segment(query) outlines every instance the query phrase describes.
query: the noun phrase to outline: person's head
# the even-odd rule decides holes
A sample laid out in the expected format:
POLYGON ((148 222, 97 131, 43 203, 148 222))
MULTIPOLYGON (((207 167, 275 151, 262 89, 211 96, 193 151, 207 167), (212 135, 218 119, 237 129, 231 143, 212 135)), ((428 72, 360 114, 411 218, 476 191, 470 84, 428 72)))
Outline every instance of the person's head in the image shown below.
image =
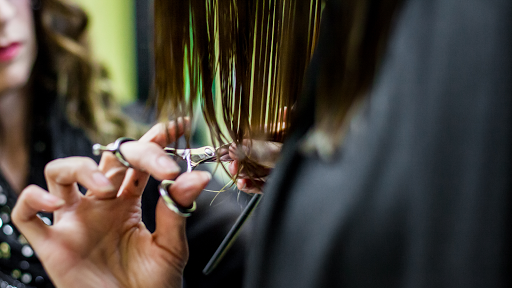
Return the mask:
MULTIPOLYGON (((309 79, 314 85, 315 102, 304 108, 315 115, 314 130, 323 140, 317 143, 319 150, 331 151, 340 144, 348 112, 355 102, 369 91, 385 49, 392 20, 401 0, 353 0, 339 1, 305 0, 213 1, 155 0, 155 27, 156 83, 158 102, 163 113, 182 113, 190 111, 191 99, 199 98, 208 124, 214 139, 221 143, 225 141, 218 126, 226 126, 232 141, 240 143, 247 138, 255 139, 262 134, 271 140, 280 129, 274 130, 267 128, 292 127, 290 120, 303 107, 293 107, 302 89, 302 81, 319 33, 320 18, 328 16, 329 29, 332 33, 317 56, 319 65, 309 79), (221 113, 212 106, 219 98, 222 103, 221 113), (324 1, 331 15, 320 15, 324 1), (278 115, 288 106, 288 115, 285 120, 278 115)), ((279 137, 282 141, 282 133, 277 133, 279 137)))
MULTIPOLYGON (((201 106, 214 146, 232 142, 238 145, 244 145, 244 139, 282 141, 285 134, 282 123, 288 122, 303 82, 304 74, 316 42, 320 20, 321 0, 297 1, 270 0, 252 1, 243 0, 233 1, 213 1, 155 0, 155 56, 157 105, 164 117, 192 116, 194 103, 201 106)), ((256 166, 249 155, 240 155, 240 169, 256 166)))
POLYGON ((28 82, 37 54, 37 50, 36 37, 32 11, 31 0, 0 0, 0 98, 3 94, 23 88, 28 82))
POLYGON ((92 70, 84 64, 89 64, 87 48, 83 43, 83 38, 87 20, 85 13, 81 9, 62 0, 0 0, 0 69, 2 85, 0 91, 22 87, 28 83, 31 76, 41 88, 51 91, 57 91, 57 82, 63 78, 68 82, 77 82, 79 87, 88 86, 81 83, 89 81, 87 75, 82 75, 92 70), (70 78, 83 78, 79 81, 70 78), (84 67, 77 67, 80 63, 84 67))
POLYGON ((71 0, 0 0, 0 91, 22 87, 28 83, 32 84, 31 102, 46 103, 57 101, 71 124, 85 130, 92 139, 98 141, 111 141, 118 137, 129 135, 133 137, 139 134, 138 129, 119 112, 113 101, 106 71, 104 67, 93 61, 87 42, 87 14, 71 0), (2 57, 7 60, 2 62, 2 57))

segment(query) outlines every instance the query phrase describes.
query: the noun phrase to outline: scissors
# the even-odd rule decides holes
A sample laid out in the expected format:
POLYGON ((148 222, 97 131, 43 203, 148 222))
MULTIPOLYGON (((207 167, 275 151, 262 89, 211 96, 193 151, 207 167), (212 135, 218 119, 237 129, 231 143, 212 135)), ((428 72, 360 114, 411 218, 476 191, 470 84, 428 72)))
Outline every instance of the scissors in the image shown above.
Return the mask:
MULTIPOLYGON (((205 146, 197 148, 190 148, 182 149, 166 147, 164 150, 168 155, 176 157, 186 161, 187 165, 187 172, 192 172, 199 164, 206 163, 225 162, 234 161, 229 156, 229 148, 232 143, 227 143, 215 148, 212 146, 205 146)), ((203 270, 203 274, 207 275, 212 272, 222 259, 237 238, 240 231, 246 221, 250 216, 261 200, 262 194, 254 194, 251 199, 217 249, 203 270)), ((163 180, 158 187, 159 192, 168 208, 179 215, 185 217, 189 217, 197 209, 195 200, 190 208, 183 207, 176 203, 168 193, 168 189, 174 182, 174 180, 163 180)), ((120 150, 120 145, 126 142, 134 141, 134 139, 122 137, 118 139, 114 142, 105 146, 98 144, 93 145, 93 154, 98 155, 106 151, 112 152, 121 163, 128 167, 132 167, 124 157, 120 150)))
MULTIPOLYGON (((217 162, 217 158, 222 156, 225 160, 223 161, 232 161, 229 157, 229 143, 216 148, 209 146, 205 146, 198 148, 179 149, 175 148, 165 147, 164 150, 168 155, 180 158, 186 161, 187 165, 187 169, 186 172, 190 172, 196 168, 199 164, 217 162)), ((168 193, 168 187, 174 184, 174 180, 163 180, 158 187, 160 195, 162 196, 167 207, 179 215, 185 217, 189 217, 196 209, 196 201, 193 202, 192 207, 188 208, 183 207, 177 204, 168 193)))
POLYGON ((234 160, 229 157, 229 146, 232 144, 225 144, 216 148, 209 146, 205 146, 197 148, 178 149, 166 147, 164 150, 168 155, 175 156, 181 158, 187 162, 187 172, 194 170, 199 164, 204 163, 209 163, 216 162, 219 157, 221 162, 226 162, 234 160))
MULTIPOLYGON (((229 148, 231 144, 230 143, 214 148, 211 146, 207 146, 191 149, 184 149, 164 148, 165 152, 170 155, 179 157, 187 162, 187 172, 189 172, 196 168, 199 164, 216 162, 218 158, 222 162, 228 162, 234 160, 229 157, 229 148)), ((241 229, 261 200, 262 194, 254 194, 251 199, 217 249, 203 270, 203 274, 207 275, 212 272, 222 259, 237 238, 241 229)), ((159 187, 159 192, 170 209, 178 208, 168 193, 168 188, 175 181, 171 180, 163 180, 159 187), (167 202, 172 200, 172 204, 167 202)), ((191 209, 195 209, 195 201, 191 209)))

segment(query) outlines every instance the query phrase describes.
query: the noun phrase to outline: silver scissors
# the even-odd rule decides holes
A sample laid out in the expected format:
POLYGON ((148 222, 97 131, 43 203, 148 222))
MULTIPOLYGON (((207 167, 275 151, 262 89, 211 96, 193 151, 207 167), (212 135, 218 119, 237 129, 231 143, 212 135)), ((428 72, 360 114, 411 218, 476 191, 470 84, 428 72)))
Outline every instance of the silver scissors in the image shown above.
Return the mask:
MULTIPOLYGON (((187 172, 190 172, 196 168, 200 163, 210 163, 217 162, 217 158, 223 156, 225 160, 223 161, 232 161, 229 157, 229 144, 226 144, 214 149, 212 146, 205 146, 198 148, 192 148, 182 149, 165 147, 164 150, 168 155, 180 158, 186 161, 187 165, 187 172)), ((193 202, 192 207, 188 208, 183 207, 177 204, 168 193, 168 189, 174 182, 174 180, 163 180, 158 187, 160 195, 161 195, 167 207, 182 217, 189 217, 196 209, 196 201, 193 202)))
MULTIPOLYGON (((214 148, 211 146, 204 146, 199 148, 189 149, 184 149, 164 148, 165 152, 170 155, 179 157, 183 159, 187 162, 187 172, 189 172, 196 168, 200 163, 210 163, 219 161, 222 162, 228 162, 234 160, 229 157, 229 148, 231 144, 230 143, 214 148)), ((237 237, 243 225, 250 216, 261 200, 262 194, 254 194, 250 201, 236 221, 215 252, 203 270, 203 274, 207 275, 212 272, 217 265, 218 265, 237 237)), ((175 182, 172 180, 163 180, 159 186, 159 191, 167 206, 175 212, 181 214, 173 209, 180 208, 172 199, 168 193, 168 187, 175 182)), ((196 204, 194 201, 192 209, 196 208, 196 204)), ((187 216, 191 216, 189 212, 187 216)))
MULTIPOLYGON (((164 150, 168 155, 180 158, 186 161, 187 165, 187 173, 193 170, 201 163, 228 162, 234 160, 229 157, 229 148, 231 144, 229 143, 215 148, 211 146, 205 146, 198 148, 191 148, 181 149, 165 147, 164 150)), ((262 194, 254 194, 246 207, 241 214, 203 270, 203 274, 208 275, 218 265, 237 237, 243 225, 255 209, 261 200, 262 194)), ((159 192, 168 208, 179 215, 185 217, 189 217, 197 209, 195 200, 190 208, 183 207, 176 203, 168 193, 168 189, 174 182, 174 180, 163 180, 159 186, 159 192)), ((114 142, 105 146, 98 144, 93 145, 93 154, 98 155, 106 151, 112 152, 121 163, 128 167, 132 167, 124 157, 120 151, 120 145, 126 142, 134 141, 134 139, 122 137, 118 139, 114 142)))
MULTIPOLYGON (((207 146, 196 148, 179 149, 166 147, 164 150, 168 155, 180 158, 186 161, 187 165, 187 172, 190 172, 202 163, 213 162, 217 162, 217 157, 223 157, 220 161, 232 161, 229 157, 229 148, 230 144, 226 144, 214 149, 212 146, 207 146)), ((191 207, 183 207, 176 203, 168 193, 168 189, 174 182, 174 180, 163 180, 160 184, 158 189, 165 202, 166 206, 174 212, 183 217, 189 217, 196 209, 196 202, 194 201, 191 207)), ((124 137, 120 137, 116 141, 105 146, 98 144, 93 145, 92 149, 94 155, 99 155, 103 152, 112 152, 116 157, 120 163, 127 167, 132 168, 129 162, 125 158, 120 149, 121 145, 126 142, 135 141, 135 139, 124 137)))
POLYGON ((216 162, 219 157, 221 162, 233 161, 229 156, 229 146, 232 144, 225 144, 216 148, 209 146, 205 146, 197 148, 178 149, 166 147, 164 150, 168 155, 175 156, 181 158, 187 162, 187 172, 194 170, 199 164, 204 163, 209 163, 216 162))

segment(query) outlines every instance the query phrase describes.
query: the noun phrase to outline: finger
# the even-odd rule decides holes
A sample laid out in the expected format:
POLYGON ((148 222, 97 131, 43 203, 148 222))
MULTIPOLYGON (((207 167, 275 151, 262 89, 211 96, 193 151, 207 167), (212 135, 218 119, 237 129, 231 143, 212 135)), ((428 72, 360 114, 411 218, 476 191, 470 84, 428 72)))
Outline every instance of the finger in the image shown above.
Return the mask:
POLYGON ((190 121, 188 117, 183 118, 178 118, 177 121, 171 121, 167 123, 159 123, 154 126, 147 132, 141 137, 139 141, 144 142, 153 142, 157 144, 162 147, 164 147, 174 142, 186 131, 190 130, 190 121))
POLYGON ((121 187, 121 194, 127 196, 139 197, 142 193, 146 184, 150 174, 158 180, 169 179, 174 179, 180 172, 180 168, 165 152, 158 144, 150 142, 134 142, 136 141, 123 144, 120 148, 122 153, 125 157, 125 159, 138 169, 148 173, 143 173, 139 171, 131 169, 127 172, 127 176, 121 187))
POLYGON ((166 179, 173 179, 180 173, 180 168, 165 152, 158 144, 151 142, 146 142, 135 141, 124 143, 120 148, 121 152, 125 157, 126 160, 139 170, 147 172, 159 180, 166 179))
POLYGON ((116 193, 115 187, 112 184, 99 170, 96 163, 92 159, 84 157, 70 157, 51 161, 45 168, 45 175, 50 193, 64 200, 67 205, 72 205, 80 200, 82 196, 76 185, 77 182, 89 189, 94 193, 103 197, 108 198, 115 197, 116 193))
POLYGON ((250 140, 244 140, 242 145, 238 147, 236 143, 232 143, 229 147, 229 152, 228 154, 231 159, 236 160, 240 160, 244 159, 249 151, 248 145, 250 145, 250 140), (241 147, 241 149, 238 148, 241 147))
POLYGON ((178 204, 184 207, 190 206, 195 200, 211 179, 211 174, 206 171, 193 171, 183 174, 177 178, 173 185, 170 186, 170 194, 177 203, 178 204))
MULTIPOLYGON (((130 172, 130 177, 124 177, 127 169, 123 164, 119 162, 116 156, 112 153, 108 152, 103 152, 99 166, 101 171, 106 175, 116 188, 120 187, 126 178, 130 178, 130 180, 126 182, 124 188, 131 191, 140 190, 139 186, 145 187, 140 183, 144 184, 148 177, 145 173, 130 172), (128 183, 136 183, 137 188, 127 184, 128 183)), ((173 141, 182 134, 188 125, 189 121, 188 118, 181 118, 176 121, 170 121, 168 124, 160 123, 154 126, 142 136, 139 142, 155 142, 161 147, 165 147, 168 143, 168 141, 173 141)), ((133 166, 139 170, 144 171, 144 168, 137 164, 131 162, 135 160, 125 156, 124 148, 122 153, 126 160, 133 166)), ((120 149, 127 144, 133 142, 126 142, 121 145, 120 149)))
POLYGON ((262 181, 258 181, 247 179, 238 179, 237 182, 237 188, 241 191, 245 193, 252 194, 262 194, 262 189, 266 182, 262 181))
MULTIPOLYGON (((261 188, 266 183, 263 181, 251 180, 245 173, 241 172, 237 175, 237 177, 236 182, 238 190, 250 194, 252 194, 256 193, 261 194, 261 188), (253 181, 257 182, 256 186, 253 181)), ((230 163, 228 167, 229 172, 233 175, 236 175, 237 170, 238 172, 238 167, 239 163, 235 160, 230 163)))
POLYGON ((169 157, 165 153, 162 148, 173 142, 185 132, 189 124, 189 118, 180 118, 176 121, 171 121, 165 124, 161 123, 154 126, 137 142, 128 142, 123 144, 120 149, 128 162, 137 169, 128 171, 120 190, 122 195, 127 196, 140 197, 148 180, 149 176, 146 172, 150 173, 157 179, 174 179, 180 172, 179 166, 169 157), (146 145, 152 142, 155 144, 146 145))
MULTIPOLYGON (((121 191, 126 190, 125 188, 121 189, 123 187, 128 186, 130 193, 140 195, 150 175, 142 171, 142 168, 136 167, 129 162, 131 166, 133 166, 141 171, 137 171, 133 169, 130 169, 120 162, 114 154, 110 152, 104 152, 100 161, 99 165, 99 169, 109 180, 115 188, 116 194, 115 196, 121 191), (131 181, 137 184, 132 187, 132 185, 127 185, 131 181)), ((135 143, 138 141, 129 141, 122 144, 119 149, 128 143, 135 143)), ((126 161, 127 159, 123 153, 123 157, 126 161)))
POLYGON ((109 152, 103 152, 98 168, 109 180, 112 184, 116 191, 118 190, 123 182, 126 173, 129 167, 124 166, 117 158, 113 153, 109 152))
POLYGON ((279 157, 282 147, 282 143, 270 141, 253 140, 249 142, 248 140, 244 140, 244 146, 249 147, 250 152, 249 150, 248 154, 251 159, 256 161, 259 165, 270 168, 273 168, 279 157))
POLYGON ((65 204, 64 200, 50 194, 38 186, 30 185, 22 191, 12 212, 12 220, 18 229, 29 241, 35 248, 39 243, 47 238, 50 227, 45 224, 36 214, 41 211, 53 212, 61 207, 65 204))
POLYGON ((229 148, 229 155, 231 159, 238 160, 243 160, 247 156, 252 160, 257 162, 260 165, 269 168, 273 168, 279 157, 281 152, 282 144, 278 142, 257 140, 244 139, 243 144, 238 147, 233 143, 229 148))
POLYGON ((238 173, 239 161, 237 160, 233 160, 235 161, 231 161, 228 166, 228 170, 231 175, 236 175, 237 171, 238 173))
MULTIPOLYGON (((167 207, 164 203, 162 199, 160 199, 156 210, 156 229, 153 235, 157 244, 172 251, 183 248, 179 245, 175 245, 181 241, 186 241, 185 232, 185 218, 178 215, 167 207)), ((170 195, 176 202, 178 204, 184 207, 190 207, 195 200, 211 179, 211 174, 204 171, 194 171, 189 173, 185 173, 178 177, 173 185, 170 186, 170 195)), ((177 253, 184 252, 182 251, 174 251, 177 253)))

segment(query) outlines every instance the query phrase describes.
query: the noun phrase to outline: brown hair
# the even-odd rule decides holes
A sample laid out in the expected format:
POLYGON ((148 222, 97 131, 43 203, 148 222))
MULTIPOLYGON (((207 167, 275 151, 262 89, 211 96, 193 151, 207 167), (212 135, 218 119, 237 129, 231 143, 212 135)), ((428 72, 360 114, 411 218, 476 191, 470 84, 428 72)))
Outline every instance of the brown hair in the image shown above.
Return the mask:
MULTIPOLYGON (((160 113, 174 117, 192 115, 194 102, 198 100, 211 133, 213 143, 234 142, 240 145, 244 138, 254 139, 259 138, 281 141, 289 127, 293 107, 301 90, 305 70, 315 46, 319 28, 322 1, 310 0, 240 0, 236 1, 200 0, 155 0, 155 40, 157 105, 160 113), (214 98, 220 99, 222 113, 216 113, 214 98), (280 113, 286 106, 291 112, 284 119, 280 113), (221 128, 222 124, 226 126, 231 139, 227 139, 221 128), (213 88, 221 93, 212 93, 213 88)), ((340 145, 351 107, 369 91, 385 49, 395 13, 402 0, 345 0, 326 2, 330 9, 329 36, 320 55, 318 74, 310 76, 316 83, 314 107, 307 107, 315 113, 315 120, 306 141, 313 139, 312 146, 319 154, 329 156, 340 145)), ((256 164, 247 159, 242 159, 240 169, 247 168, 249 174, 256 164)))
POLYGON ((34 16, 38 49, 38 54, 32 75, 35 93, 39 92, 38 87, 57 95, 68 119, 71 124, 85 130, 91 140, 101 142, 110 142, 119 137, 129 135, 133 137, 139 136, 141 131, 140 127, 123 115, 113 99, 106 69, 92 59, 87 42, 86 30, 88 18, 85 12, 77 6, 65 0, 42 0, 34 10, 34 16))
MULTIPOLYGON (((155 55, 157 107, 162 116, 179 117, 193 114, 193 107, 196 102, 201 105, 204 117, 210 129, 212 141, 216 145, 230 141, 240 145, 244 139, 262 139, 282 141, 286 131, 281 124, 289 122, 291 109, 298 97, 306 68, 314 48, 319 29, 321 6, 321 0, 299 1, 271 0, 250 1, 246 0, 231 1, 205 0, 155 0, 155 55), (220 103, 222 112, 216 114, 216 102, 220 103), (284 115, 285 106, 289 112, 284 115)), ((252 166, 250 157, 242 157, 240 169, 252 166)))
POLYGON ((328 158, 341 143, 347 123, 350 119, 350 112, 356 103, 366 95, 371 87, 385 51, 395 15, 402 1, 398 0, 346 0, 327 2, 329 17, 329 34, 328 43, 323 43, 319 71, 316 75, 315 110, 315 123, 309 134, 309 140, 316 151, 328 158))

